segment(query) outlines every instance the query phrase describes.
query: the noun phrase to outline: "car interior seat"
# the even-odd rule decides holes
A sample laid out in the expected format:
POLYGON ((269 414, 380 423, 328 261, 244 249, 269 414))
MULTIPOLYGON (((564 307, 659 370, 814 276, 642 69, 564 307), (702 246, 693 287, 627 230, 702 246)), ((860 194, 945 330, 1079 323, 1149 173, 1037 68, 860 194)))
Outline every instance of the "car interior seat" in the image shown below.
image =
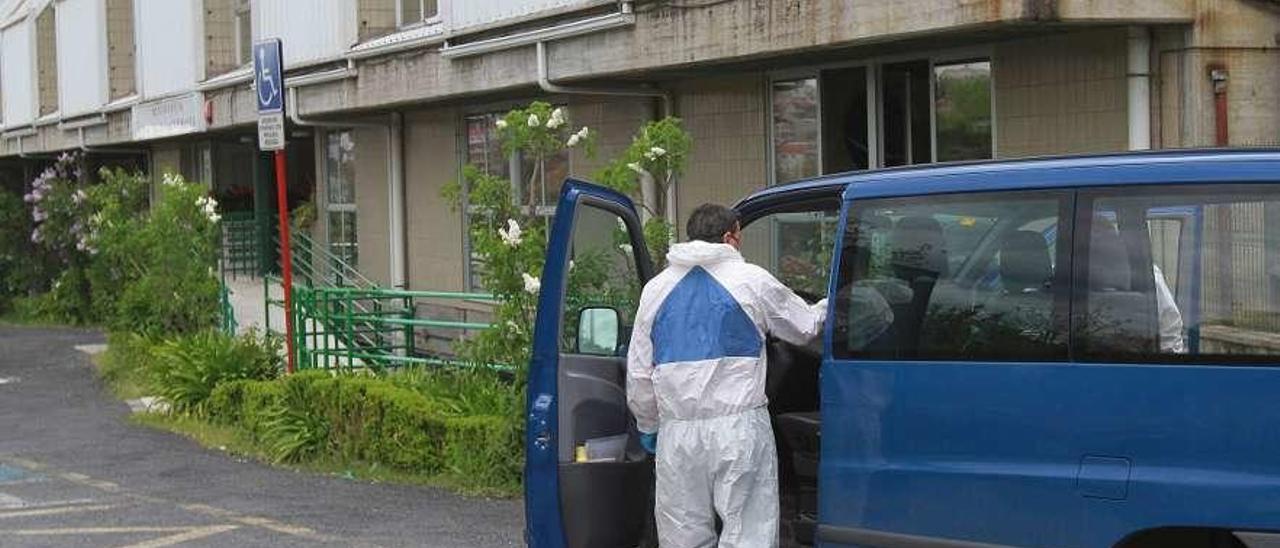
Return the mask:
POLYGON ((1153 352, 1158 348, 1156 311, 1153 272, 1134 272, 1131 254, 1114 223, 1105 218, 1095 218, 1090 235, 1088 265, 1088 305, 1082 322, 1087 352, 1094 354, 1120 353, 1125 354, 1153 352))
POLYGON ((948 274, 948 259, 942 226, 936 219, 925 216, 899 218, 889 236, 890 264, 895 276, 904 282, 912 291, 910 302, 904 307, 894 307, 895 320, 893 328, 896 333, 900 357, 910 358, 918 356, 922 321, 937 282, 948 274))

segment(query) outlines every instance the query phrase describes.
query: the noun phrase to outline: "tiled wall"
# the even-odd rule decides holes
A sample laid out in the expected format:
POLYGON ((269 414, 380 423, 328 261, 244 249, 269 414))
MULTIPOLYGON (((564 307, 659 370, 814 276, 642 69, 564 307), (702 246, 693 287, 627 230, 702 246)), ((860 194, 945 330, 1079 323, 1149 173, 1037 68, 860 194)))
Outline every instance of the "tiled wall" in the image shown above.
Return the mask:
POLYGON ((993 61, 997 147, 999 157, 1124 150, 1128 147, 1126 74, 1127 66, 1126 31, 1122 28, 1055 34, 997 44, 993 61))

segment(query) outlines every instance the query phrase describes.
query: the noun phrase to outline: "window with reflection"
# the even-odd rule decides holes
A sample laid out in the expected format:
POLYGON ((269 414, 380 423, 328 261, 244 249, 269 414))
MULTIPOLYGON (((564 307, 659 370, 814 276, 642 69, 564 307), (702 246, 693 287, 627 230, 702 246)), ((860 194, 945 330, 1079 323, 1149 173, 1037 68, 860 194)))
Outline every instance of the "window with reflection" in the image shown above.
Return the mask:
POLYGON ((775 81, 772 85, 772 125, 774 182, 779 184, 819 175, 819 102, 817 77, 804 79, 775 81))
POLYGON ((991 63, 987 59, 934 65, 934 87, 936 150, 936 161, 974 160, 991 158, 993 153, 991 75, 991 63))

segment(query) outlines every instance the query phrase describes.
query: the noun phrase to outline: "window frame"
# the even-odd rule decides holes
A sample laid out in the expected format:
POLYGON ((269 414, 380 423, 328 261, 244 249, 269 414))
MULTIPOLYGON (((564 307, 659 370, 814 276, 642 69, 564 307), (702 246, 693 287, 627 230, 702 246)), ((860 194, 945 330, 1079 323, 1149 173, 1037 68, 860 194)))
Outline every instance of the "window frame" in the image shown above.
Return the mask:
POLYGON ((867 79, 868 123, 868 171, 884 169, 884 113, 881 89, 883 82, 883 69, 884 65, 907 61, 927 61, 929 73, 929 88, 930 159, 926 162, 918 162, 912 165, 937 163, 936 80, 934 76, 936 66, 968 62, 986 61, 990 63, 991 115, 991 159, 999 158, 998 110, 996 97, 998 57, 994 45, 981 45, 919 52, 877 56, 856 60, 816 64, 805 67, 780 70, 768 73, 763 86, 765 109, 767 180, 770 187, 780 184, 776 179, 773 116, 773 87, 775 82, 813 78, 817 81, 818 119, 818 176, 825 175, 822 145, 824 114, 822 107, 822 75, 824 71, 862 67, 866 69, 867 79))
POLYGON ((358 186, 354 178, 350 181, 351 201, 334 202, 331 198, 331 183, 341 174, 335 174, 332 168, 329 153, 331 139, 340 139, 343 133, 349 134, 354 143, 354 132, 350 128, 325 130, 321 133, 323 137, 320 141, 321 154, 318 159, 322 167, 323 185, 317 185, 317 192, 322 193, 324 220, 323 225, 325 249, 332 255, 350 263, 350 267, 358 269, 359 253, 359 233, 358 226, 359 218, 357 190, 358 186), (352 241, 335 241, 331 228, 333 214, 350 214, 352 218, 352 241), (352 249, 350 255, 341 255, 335 252, 335 248, 340 246, 352 249))
POLYGON ((439 1, 435 2, 435 11, 431 15, 427 15, 427 6, 432 0, 395 0, 395 9, 396 27, 400 29, 413 28, 426 25, 436 24, 442 22, 442 18, 440 14, 439 1), (404 2, 413 2, 418 4, 417 11, 419 15, 418 20, 408 21, 404 20, 404 2))
MULTIPOLYGON (((1187 260, 1192 271, 1178 274, 1179 283, 1187 276, 1187 307, 1179 310, 1182 317, 1186 350, 1180 354, 1161 351, 1159 347, 1159 317, 1156 318, 1156 348, 1154 352, 1112 353, 1102 356, 1092 356, 1085 353, 1081 327, 1073 311, 1072 326, 1073 361, 1086 365, 1122 364, 1205 367, 1215 366, 1238 367, 1275 367, 1280 361, 1280 352, 1252 354, 1203 353, 1201 349, 1201 329, 1205 324, 1204 314, 1206 299, 1202 257, 1204 249, 1219 236, 1210 233, 1205 217, 1200 217, 1192 229, 1197 239, 1190 242, 1179 240, 1179 266, 1187 260)), ((1251 198, 1262 204, 1272 203, 1280 205, 1280 189, 1271 181, 1189 181, 1158 185, 1110 185, 1077 189, 1077 234, 1090 234, 1095 203, 1100 199, 1184 198, 1189 202, 1206 205, 1200 196, 1233 196, 1208 205, 1219 205, 1248 203, 1251 198)), ((1087 259, 1075 262, 1072 288, 1073 310, 1086 311, 1089 290, 1087 238, 1077 237, 1075 255, 1087 259)), ((1147 237, 1139 258, 1154 263, 1153 250, 1149 229, 1144 218, 1143 231, 1147 237)), ((1262 237, 1264 250, 1267 243, 1266 220, 1264 216, 1262 237)), ((1175 302, 1181 306, 1179 288, 1173 287, 1175 302)))

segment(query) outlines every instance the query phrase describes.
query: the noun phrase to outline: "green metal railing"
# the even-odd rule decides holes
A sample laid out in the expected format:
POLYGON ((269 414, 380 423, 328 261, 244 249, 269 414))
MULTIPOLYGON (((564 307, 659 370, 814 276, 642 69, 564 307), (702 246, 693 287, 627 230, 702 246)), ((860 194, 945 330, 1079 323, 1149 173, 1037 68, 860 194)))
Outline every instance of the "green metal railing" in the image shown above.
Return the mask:
MULTIPOLYGON (((296 357, 299 368, 343 368, 362 367, 383 368, 414 364, 454 364, 448 356, 437 355, 415 344, 419 332, 447 331, 457 333, 490 328, 489 323, 419 316, 420 305, 489 304, 495 301, 489 294, 385 289, 378 286, 357 270, 303 233, 295 233, 290 237, 294 280, 292 310, 285 311, 293 322, 296 357)), ((284 308, 283 299, 271 297, 271 285, 283 286, 279 275, 272 274, 265 277, 264 300, 269 331, 271 310, 284 308)))
POLYGON ((265 262, 260 231, 261 225, 252 212, 228 212, 223 217, 221 224, 221 272, 224 277, 253 276, 261 274, 265 262))
POLYGON ((228 288, 224 283, 220 285, 220 327, 224 334, 235 335, 238 328, 238 324, 235 316, 235 312, 230 299, 230 293, 228 288))

